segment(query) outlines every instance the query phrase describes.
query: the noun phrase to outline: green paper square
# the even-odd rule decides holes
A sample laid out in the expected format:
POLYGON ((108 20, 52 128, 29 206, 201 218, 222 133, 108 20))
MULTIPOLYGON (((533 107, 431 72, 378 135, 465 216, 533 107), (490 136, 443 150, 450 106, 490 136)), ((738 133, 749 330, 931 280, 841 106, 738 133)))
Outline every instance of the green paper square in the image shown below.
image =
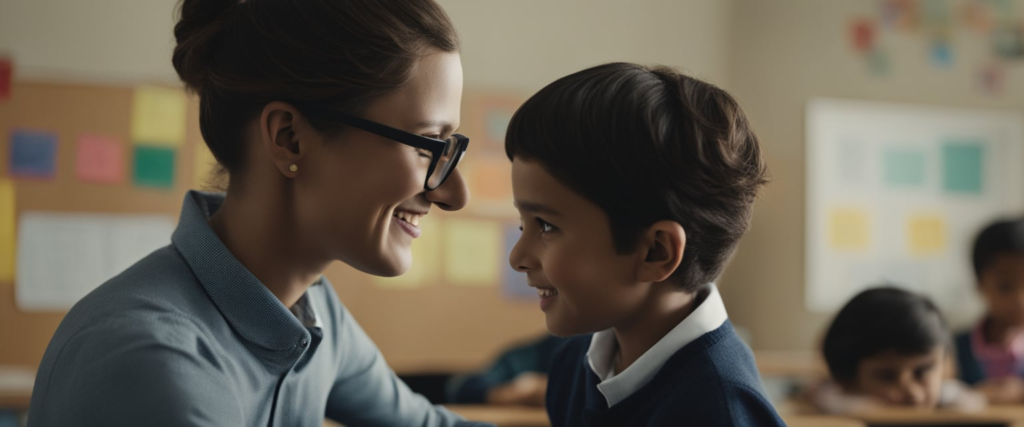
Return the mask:
POLYGON ((136 146, 134 160, 134 181, 136 185, 145 187, 164 188, 172 188, 174 183, 175 158, 176 154, 174 149, 169 148, 142 146, 136 146))
POLYGON ((983 185, 983 169, 984 147, 982 141, 972 140, 951 140, 943 145, 943 186, 946 191, 952 193, 981 194, 983 185))
POLYGON ((906 149, 894 149, 885 151, 884 163, 884 176, 886 184, 892 187, 916 187, 923 186, 925 182, 925 160, 924 153, 918 150, 906 149))

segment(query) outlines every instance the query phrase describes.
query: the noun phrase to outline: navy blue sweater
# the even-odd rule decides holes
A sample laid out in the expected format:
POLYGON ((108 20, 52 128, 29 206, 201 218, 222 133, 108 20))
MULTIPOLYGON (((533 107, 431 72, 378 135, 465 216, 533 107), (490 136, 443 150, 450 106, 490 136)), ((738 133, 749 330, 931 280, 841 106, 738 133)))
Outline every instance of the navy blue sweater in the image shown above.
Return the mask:
POLYGON ((652 380, 624 400, 610 408, 597 387, 600 381, 590 368, 586 356, 591 340, 590 335, 576 337, 569 340, 557 351, 552 363, 547 394, 547 410, 553 426, 785 426, 764 394, 751 351, 737 336, 731 324, 728 320, 719 328, 702 336, 676 352, 658 372, 652 380))

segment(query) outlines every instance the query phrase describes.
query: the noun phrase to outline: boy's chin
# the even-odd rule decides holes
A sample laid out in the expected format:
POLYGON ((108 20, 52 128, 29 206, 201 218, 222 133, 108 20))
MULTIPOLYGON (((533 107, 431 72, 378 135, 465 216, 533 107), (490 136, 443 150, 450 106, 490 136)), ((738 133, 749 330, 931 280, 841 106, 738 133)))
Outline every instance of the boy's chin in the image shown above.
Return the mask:
POLYGON ((555 336, 563 338, 595 332, 595 331, 588 330, 577 325, 568 324, 567 322, 552 318, 555 317, 549 314, 546 317, 546 325, 549 333, 555 336))

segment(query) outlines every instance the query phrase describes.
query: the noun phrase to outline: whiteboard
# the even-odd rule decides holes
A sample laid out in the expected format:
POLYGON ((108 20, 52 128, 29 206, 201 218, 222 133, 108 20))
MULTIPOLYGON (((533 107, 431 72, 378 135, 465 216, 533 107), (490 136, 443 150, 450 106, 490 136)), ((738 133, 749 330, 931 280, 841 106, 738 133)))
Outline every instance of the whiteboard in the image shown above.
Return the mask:
POLYGON ((20 309, 28 311, 65 311, 90 292, 154 251, 169 244, 175 225, 174 217, 159 215, 121 215, 78 213, 39 212, 29 211, 22 214, 19 224, 16 290, 16 303, 20 309))
POLYGON ((806 106, 806 196, 805 303, 810 312, 834 312, 858 292, 873 285, 894 284, 930 296, 953 321, 971 316, 978 308, 970 256, 974 238, 983 226, 997 218, 1024 213, 1024 176, 1021 169, 1024 160, 1022 116, 1017 112, 955 109, 848 100, 815 99, 806 106))

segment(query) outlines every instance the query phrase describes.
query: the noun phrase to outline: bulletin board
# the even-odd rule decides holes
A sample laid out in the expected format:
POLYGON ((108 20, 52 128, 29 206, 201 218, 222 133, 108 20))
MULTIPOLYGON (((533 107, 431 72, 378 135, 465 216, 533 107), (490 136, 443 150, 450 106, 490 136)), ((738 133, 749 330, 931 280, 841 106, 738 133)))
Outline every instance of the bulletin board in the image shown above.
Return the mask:
MULTIPOLYGON (((31 245, 16 240, 34 220, 37 228, 46 229, 48 222, 77 217, 77 226, 95 233, 109 233, 110 218, 133 218, 135 225, 155 233, 170 233, 145 221, 176 221, 186 191, 217 184, 198 126, 198 99, 185 97, 180 88, 151 86, 129 87, 63 84, 15 81, 8 97, 0 99, 0 363, 37 367, 51 337, 72 301, 51 300, 53 306, 28 304, 18 290, 18 253, 31 245), (139 126, 146 117, 170 118, 139 126), (182 126, 160 129, 166 123, 181 120, 182 126)), ((464 98, 462 132, 471 138, 471 145, 460 167, 471 189, 471 205, 460 212, 437 212, 424 219, 422 237, 413 243, 413 269, 405 276, 388 279, 374 278, 337 262, 325 272, 343 301, 398 373, 459 372, 481 368, 506 345, 543 334, 545 327, 535 294, 507 264, 508 250, 518 237, 518 216, 511 203, 510 168, 501 144, 508 119, 525 97, 519 94, 479 91, 467 91, 464 98)), ((90 241, 77 243, 96 250, 125 250, 122 239, 107 239, 107 247, 90 241)))
POLYGON ((1018 112, 950 109, 935 107, 827 99, 818 99, 808 103, 806 129, 807 176, 806 211, 806 305, 811 312, 834 312, 858 292, 872 285, 893 284, 926 294, 954 319, 977 309, 970 253, 974 238, 983 226, 997 218, 1024 213, 1024 125, 1018 112))

